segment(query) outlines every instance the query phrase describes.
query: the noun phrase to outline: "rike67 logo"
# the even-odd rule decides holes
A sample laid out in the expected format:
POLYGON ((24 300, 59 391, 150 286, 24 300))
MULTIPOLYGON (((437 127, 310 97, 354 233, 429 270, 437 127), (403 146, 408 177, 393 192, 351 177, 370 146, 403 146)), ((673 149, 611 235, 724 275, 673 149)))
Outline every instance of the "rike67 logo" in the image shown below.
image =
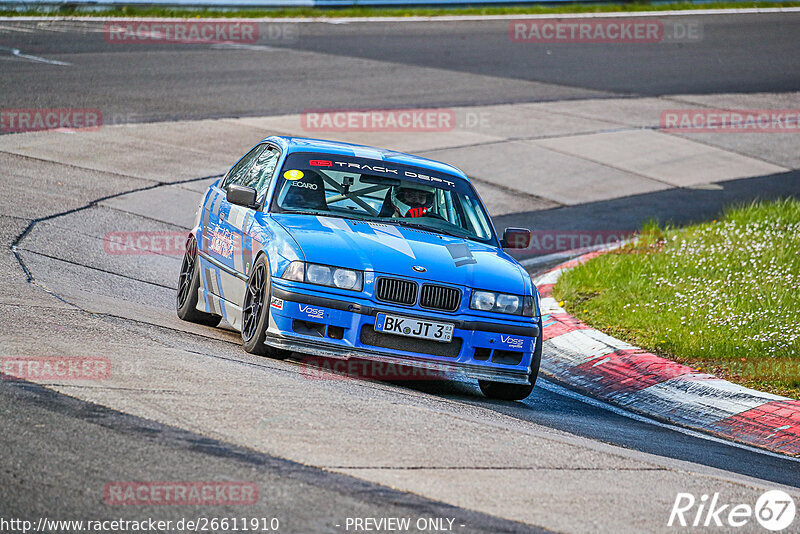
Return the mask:
POLYGON ((750 524, 754 518, 767 531, 783 531, 793 525, 796 513, 796 506, 792 497, 782 490, 770 490, 760 496, 754 506, 744 503, 725 503, 717 492, 712 495, 703 494, 699 499, 690 493, 678 493, 672 508, 667 525, 685 527, 722 527, 728 530, 750 524))

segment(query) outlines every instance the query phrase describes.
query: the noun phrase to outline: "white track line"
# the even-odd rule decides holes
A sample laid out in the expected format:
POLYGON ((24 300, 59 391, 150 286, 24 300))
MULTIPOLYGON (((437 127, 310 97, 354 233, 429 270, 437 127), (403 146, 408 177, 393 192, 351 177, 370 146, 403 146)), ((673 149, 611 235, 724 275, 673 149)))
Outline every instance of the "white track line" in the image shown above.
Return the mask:
POLYGON ((190 18, 104 17, 49 16, 35 17, 26 16, 14 17, 0 17, 0 21, 67 21, 108 22, 139 22, 154 21, 167 22, 171 21, 182 22, 230 22, 299 23, 324 23, 337 24, 367 22, 454 22, 496 20, 541 19, 629 18, 642 17, 709 15, 727 15, 800 12, 800 6, 780 8, 708 9, 630 12, 584 13, 522 14, 496 15, 460 15, 393 17, 358 17, 276 18, 190 18))
POLYGON ((800 463, 800 458, 776 453, 771 451, 724 439, 713 435, 666 423, 643 416, 603 402, 568 389, 543 378, 539 377, 535 385, 555 394, 567 397, 616 414, 634 420, 679 432, 692 437, 706 440, 777 458, 788 460, 800 463))
POLYGON ((30 55, 21 53, 20 49, 13 48, 7 47, 0 47, 0 51, 4 50, 10 52, 14 56, 23 59, 35 62, 55 65, 66 66, 71 66, 71 63, 54 60, 51 60, 37 56, 30 55))
POLYGON ((209 47, 212 49, 221 49, 228 50, 232 49, 251 50, 271 52, 282 52, 283 50, 273 46, 249 44, 230 42, 225 42, 221 43, 214 43, 209 47))
POLYGON ((17 32, 24 33, 35 33, 37 30, 29 28, 18 26, 10 26, 0 25, 0 30, 17 32))

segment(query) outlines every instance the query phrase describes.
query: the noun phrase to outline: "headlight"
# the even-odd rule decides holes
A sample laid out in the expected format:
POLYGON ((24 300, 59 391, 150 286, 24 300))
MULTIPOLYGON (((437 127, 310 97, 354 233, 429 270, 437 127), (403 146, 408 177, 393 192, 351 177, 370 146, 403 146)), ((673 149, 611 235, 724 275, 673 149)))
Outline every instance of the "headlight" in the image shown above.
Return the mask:
POLYGON ((518 315, 523 315, 523 310, 528 312, 528 301, 531 297, 523 297, 516 295, 475 290, 472 293, 470 304, 470 308, 481 311, 518 315))
POLYGON ((486 311, 492 311, 495 305, 496 299, 496 294, 494 293, 482 291, 473 291, 470 307, 477 310, 486 311))
POLYGON ((525 296, 524 299, 523 312, 523 316, 529 317, 533 317, 537 316, 538 304, 538 292, 537 294, 537 298, 534 298, 534 296, 525 296))
POLYGON ((330 286, 332 283, 332 269, 327 266, 312 264, 308 264, 306 270, 306 281, 313 284, 330 286))
POLYGON ((301 261, 294 261, 287 267, 282 276, 283 279, 301 282, 305 281, 305 263, 301 261))
POLYGON ((502 294, 498 294, 496 300, 495 311, 502 312, 500 313, 516 314, 521 312, 521 297, 514 295, 502 294))
POLYGON ((360 286, 359 273, 355 271, 347 269, 337 268, 333 270, 333 282, 336 287, 350 290, 355 289, 357 285, 360 286))
POLYGON ((294 261, 287 268, 282 275, 282 279, 297 281, 349 290, 361 291, 363 284, 363 275, 361 271, 334 267, 324 265, 294 261))

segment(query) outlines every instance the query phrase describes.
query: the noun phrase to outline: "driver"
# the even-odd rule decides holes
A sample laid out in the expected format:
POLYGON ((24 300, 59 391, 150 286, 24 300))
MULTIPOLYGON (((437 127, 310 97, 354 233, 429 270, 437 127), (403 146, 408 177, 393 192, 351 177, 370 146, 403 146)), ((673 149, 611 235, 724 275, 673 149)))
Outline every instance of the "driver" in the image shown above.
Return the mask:
POLYGON ((404 184, 392 187, 391 200, 394 210, 393 217, 407 217, 411 218, 424 216, 432 207, 434 198, 435 188, 424 185, 412 183, 404 183, 404 184))

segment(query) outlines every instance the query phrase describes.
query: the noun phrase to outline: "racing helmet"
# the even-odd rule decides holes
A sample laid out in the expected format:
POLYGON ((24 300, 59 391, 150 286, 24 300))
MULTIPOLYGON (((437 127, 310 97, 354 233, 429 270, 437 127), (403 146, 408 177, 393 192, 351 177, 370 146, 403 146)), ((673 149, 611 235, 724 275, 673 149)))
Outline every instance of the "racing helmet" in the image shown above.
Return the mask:
POLYGON ((431 186, 409 182, 392 187, 391 202, 401 217, 417 217, 423 215, 433 207, 435 188, 431 186))

